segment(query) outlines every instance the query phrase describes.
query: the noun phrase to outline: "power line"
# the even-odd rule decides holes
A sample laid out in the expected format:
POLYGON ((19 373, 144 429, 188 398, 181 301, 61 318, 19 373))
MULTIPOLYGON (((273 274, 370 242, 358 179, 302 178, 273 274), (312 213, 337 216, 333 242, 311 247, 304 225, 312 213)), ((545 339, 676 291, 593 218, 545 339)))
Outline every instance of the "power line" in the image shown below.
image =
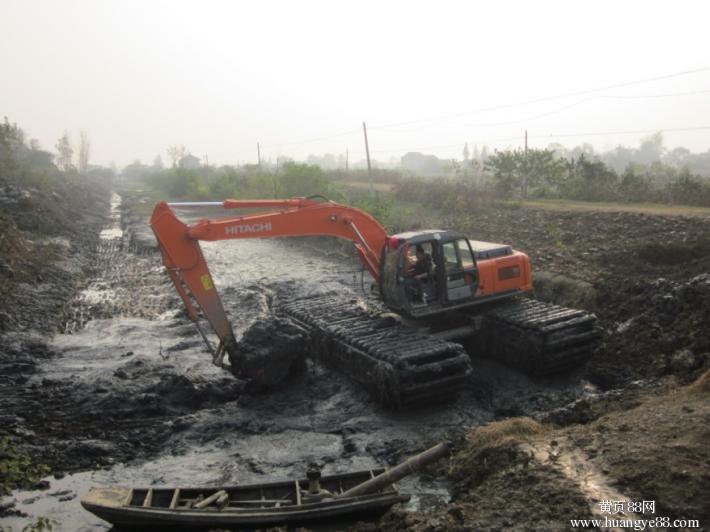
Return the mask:
MULTIPOLYGON (((372 152, 383 153, 391 153, 405 151, 419 151, 441 149, 460 147, 461 143, 433 146, 421 147, 414 149, 410 148, 388 149, 371 150, 372 152)), ((519 135, 514 137, 509 137, 497 139, 491 139, 483 141, 480 140, 468 141, 474 144, 494 144, 494 143, 521 139, 519 135)))
MULTIPOLYGON (((659 128, 639 130, 606 131, 598 132, 574 133, 569 133, 542 135, 530 135, 529 139, 543 139, 573 137, 584 136, 604 136, 634 134, 644 134, 660 132, 674 132, 691 131, 710 130, 710 126, 699 126, 695 127, 667 128, 659 128)), ((461 147, 461 142, 455 144, 421 147, 414 149, 410 147, 406 148, 392 149, 385 149, 371 150, 372 152, 383 153, 392 153, 406 151, 420 151, 461 147)), ((485 145, 524 139, 522 135, 517 136, 494 139, 468 141, 469 143, 485 145)))
POLYGON ((599 87, 597 88, 538 98, 521 102, 497 105, 481 108, 474 110, 428 118, 395 123, 386 124, 378 126, 371 126, 371 129, 382 129, 406 125, 410 125, 420 123, 440 121, 467 115, 534 104, 549 101, 596 93, 612 89, 620 88, 647 83, 703 72, 710 71, 710 67, 702 67, 702 68, 687 70, 664 75, 641 79, 599 87))
POLYGON ((469 127, 494 127, 504 125, 510 125, 522 123, 548 116, 560 113, 571 108, 576 107, 589 101, 593 100, 596 96, 591 96, 582 100, 562 107, 551 111, 522 119, 519 119, 508 121, 492 123, 476 124, 467 124, 451 122, 445 122, 443 123, 454 125, 469 127))
POLYGON ((285 142, 277 142, 272 144, 279 146, 287 146, 291 145, 308 143, 313 142, 318 142, 331 139, 353 134, 354 133, 358 133, 361 131, 358 129, 353 129, 355 130, 350 130, 313 139, 285 142))
POLYGON ((554 110, 529 117, 521 119, 491 123, 477 124, 467 124, 452 122, 443 122, 448 124, 469 127, 494 127, 504 125, 510 125, 522 123, 556 114, 575 107, 595 99, 642 99, 657 98, 674 97, 694 95, 710 93, 710 89, 684 92, 649 95, 631 95, 627 96, 621 95, 593 95, 579 101, 559 108, 554 110))
POLYGON ((669 93, 660 94, 644 95, 596 95, 592 98, 625 99, 639 99, 658 98, 673 97, 686 96, 710 93, 710 89, 702 89, 704 90, 699 90, 683 92, 669 93))
MULTIPOLYGON (((514 103, 486 107, 475 110, 437 117, 369 127, 372 129, 377 129, 381 130, 403 125, 430 123, 424 127, 401 131, 397 133, 424 129, 438 122, 442 122, 465 127, 491 127, 518 124, 556 114, 583 104, 597 98, 602 99, 644 99, 689 96, 710 93, 710 89, 680 92, 645 95, 606 95, 594 93, 612 89, 625 87, 703 72, 710 71, 710 66, 696 69, 686 70, 669 74, 609 85, 593 89, 545 97, 514 103), (489 123, 470 124, 451 122, 446 122, 447 118, 452 118, 495 110, 511 108, 560 99, 568 98, 587 94, 592 95, 581 100, 547 112, 522 119, 489 123)), ((273 143, 280 153, 282 147, 323 141, 359 133, 359 128, 314 138, 295 141, 273 143)), ((652 132, 657 130, 638 130, 640 131, 592 133, 589 135, 620 134, 626 134, 652 132)), ((378 153, 411 150, 410 148, 396 150, 388 150, 378 149, 370 151, 378 153)), ((661 131, 685 131, 697 129, 701 130, 706 128, 679 128, 677 129, 666 129, 661 131)), ((445 148, 452 147, 456 145, 447 145, 434 147, 420 148, 420 150, 445 148)), ((496 142, 516 139, 517 137, 508 138, 475 143, 496 142)), ((561 136, 582 136, 586 134, 566 134, 561 136)))
POLYGON ((614 131, 598 132, 576 133, 541 135, 530 137, 533 138, 557 138, 583 136, 603 136, 633 134, 640 134, 662 132, 674 132, 691 131, 710 130, 710 126, 698 126, 696 127, 666 128, 660 128, 640 130, 630 130, 614 131))

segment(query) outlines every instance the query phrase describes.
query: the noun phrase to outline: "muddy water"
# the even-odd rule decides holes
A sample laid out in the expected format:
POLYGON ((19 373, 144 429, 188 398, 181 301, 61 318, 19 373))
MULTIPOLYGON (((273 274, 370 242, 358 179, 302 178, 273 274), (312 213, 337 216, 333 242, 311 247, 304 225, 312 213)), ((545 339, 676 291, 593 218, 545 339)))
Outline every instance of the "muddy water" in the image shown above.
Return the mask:
MULTIPOLYGON (((392 464, 440 440, 455 438, 470 427, 507 415, 540 414, 568 403, 585 393, 584 383, 576 376, 535 381, 491 362, 475 359, 470 388, 454 403, 408 413, 390 413, 379 408, 364 392, 333 371, 310 363, 306 372, 267 395, 248 395, 231 375, 213 365, 194 328, 181 313, 180 304, 153 254, 137 257, 120 228, 120 197, 113 197, 114 218, 101 235, 113 253, 101 271, 78 297, 78 305, 91 319, 54 338, 53 346, 61 355, 43 363, 33 382, 61 382, 66 409, 79 409, 98 423, 109 420, 116 430, 70 443, 100 458, 101 468, 51 480, 48 492, 15 492, 16 508, 30 517, 1 519, 0 524, 18 527, 34 516, 47 515, 59 520, 61 530, 101 530, 108 526, 81 509, 79 501, 91 485, 208 485, 273 480, 303 475, 309 462, 319 462, 325 474, 392 464)), ((237 335, 268 312, 268 301, 286 290, 291 295, 327 291, 346 294, 360 289, 360 267, 353 256, 315 254, 304 245, 274 240, 247 240, 204 244, 203 249, 237 335)), ((408 509, 423 512, 448 500, 446 481, 420 475, 405 480, 400 487, 415 495, 408 509)))

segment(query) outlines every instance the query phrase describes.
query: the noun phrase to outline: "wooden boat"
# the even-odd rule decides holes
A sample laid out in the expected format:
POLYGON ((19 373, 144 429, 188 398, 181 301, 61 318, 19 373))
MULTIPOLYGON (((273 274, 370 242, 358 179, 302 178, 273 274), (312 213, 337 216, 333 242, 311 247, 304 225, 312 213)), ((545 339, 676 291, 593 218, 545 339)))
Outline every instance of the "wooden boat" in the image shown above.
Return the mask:
POLYGON ((341 519, 368 514, 382 514, 394 504, 408 501, 410 497, 399 493, 392 484, 371 493, 353 496, 344 493, 382 473, 382 468, 322 477, 309 471, 308 479, 219 488, 126 488, 118 487, 92 488, 81 501, 83 507, 97 516, 115 525, 151 529, 162 528, 171 530, 230 527, 251 528, 324 520, 341 519))

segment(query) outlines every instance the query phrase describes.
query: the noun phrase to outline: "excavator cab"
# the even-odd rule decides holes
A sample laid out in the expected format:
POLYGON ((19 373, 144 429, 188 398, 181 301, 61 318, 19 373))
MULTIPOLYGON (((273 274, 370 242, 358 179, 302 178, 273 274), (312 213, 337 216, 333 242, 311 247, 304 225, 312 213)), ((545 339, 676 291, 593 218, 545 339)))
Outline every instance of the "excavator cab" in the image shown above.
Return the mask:
POLYGON ((451 231, 430 230, 426 231, 402 233, 388 238, 383 251, 381 282, 381 291, 384 301, 389 307, 415 317, 420 317, 445 311, 454 306, 472 304, 477 292, 479 276, 474 252, 467 238, 461 234, 451 231))

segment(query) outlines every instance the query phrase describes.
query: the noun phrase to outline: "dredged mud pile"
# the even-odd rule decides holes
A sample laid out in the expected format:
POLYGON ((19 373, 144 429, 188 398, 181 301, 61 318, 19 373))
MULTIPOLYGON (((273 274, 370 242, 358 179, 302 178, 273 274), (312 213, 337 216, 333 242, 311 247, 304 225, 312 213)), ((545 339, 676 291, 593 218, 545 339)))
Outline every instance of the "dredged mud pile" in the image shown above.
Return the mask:
MULTIPOLYGON (((457 446, 448 473, 454 482, 451 501, 446 507, 424 514, 393 512, 378 524, 360 526, 361 531, 420 530, 569 530, 574 528, 572 520, 597 519, 603 530, 605 519, 626 520, 630 529, 649 529, 649 520, 656 520, 659 526, 650 528, 692 530, 703 529, 710 518, 707 502, 710 458, 708 419, 710 415, 710 372, 706 372, 691 385, 683 387, 668 385, 643 398, 634 407, 622 410, 615 409, 591 423, 559 428, 549 424, 542 425, 529 418, 511 418, 471 430, 457 446), (641 511, 643 500, 654 505, 641 511), (614 509, 606 510, 604 500, 614 509)), ((595 525, 577 523, 576 529, 598 529, 595 525)))
POLYGON ((685 382, 695 378, 710 365, 710 273, 703 273, 683 282, 671 281, 664 278, 634 281, 625 291, 615 294, 609 294, 609 310, 605 317, 608 323, 617 323, 608 336, 606 344, 593 360, 589 368, 590 378, 605 388, 617 387, 636 379, 645 379, 672 374, 678 375, 685 382))
POLYGON ((708 327, 701 325, 707 322, 707 276, 710 271, 710 218, 703 216, 675 216, 625 212, 563 212, 550 210, 508 207, 477 212, 471 226, 464 225, 460 228, 477 239, 508 242, 529 254, 533 265, 535 288, 540 297, 571 306, 578 306, 596 312, 607 333, 607 344, 589 364, 587 375, 595 383, 606 388, 621 386, 635 380, 668 374, 684 375, 686 380, 694 379, 708 365, 708 327))

